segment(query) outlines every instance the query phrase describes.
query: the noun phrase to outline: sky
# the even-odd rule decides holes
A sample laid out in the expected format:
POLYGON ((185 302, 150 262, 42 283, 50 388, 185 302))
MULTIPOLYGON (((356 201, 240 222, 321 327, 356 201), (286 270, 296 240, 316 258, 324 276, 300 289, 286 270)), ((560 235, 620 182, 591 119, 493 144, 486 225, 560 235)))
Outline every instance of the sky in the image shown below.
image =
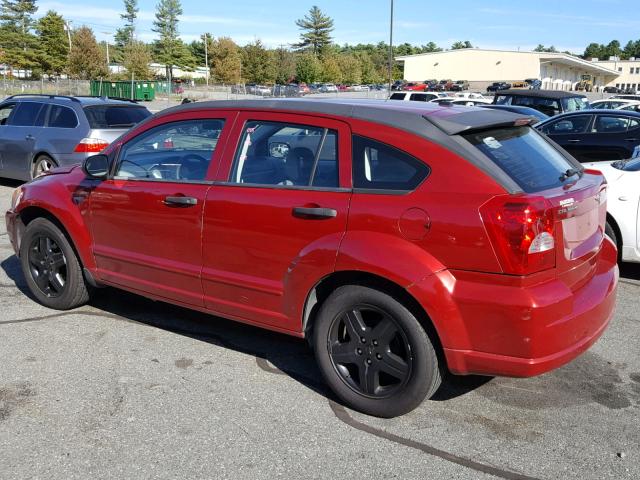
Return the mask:
MULTIPOLYGON (((565 0, 561 2, 518 2, 513 0, 434 2, 423 0, 395 0, 394 29, 394 44, 406 42, 419 45, 433 41, 443 48, 449 48, 454 41, 469 40, 476 47, 492 49, 531 50, 540 43, 581 54, 590 42, 606 43, 616 38, 624 45, 628 40, 640 38, 637 15, 630 15, 628 0, 565 0)), ((303 17, 314 4, 335 20, 334 41, 340 44, 375 43, 389 40, 390 0, 312 0, 308 3, 298 0, 244 0, 237 2, 226 0, 182 0, 183 13, 179 25, 180 36, 188 43, 206 32, 214 36, 229 36, 242 46, 258 38, 269 47, 292 44, 298 40, 299 31, 294 21, 303 17)), ((38 1, 38 17, 53 8, 76 26, 87 25, 93 29, 98 40, 110 40, 122 22, 119 15, 123 10, 123 0, 82 1, 78 0, 54 1, 38 1)), ((157 35, 151 30, 157 0, 139 0, 138 39, 152 41, 157 35)))

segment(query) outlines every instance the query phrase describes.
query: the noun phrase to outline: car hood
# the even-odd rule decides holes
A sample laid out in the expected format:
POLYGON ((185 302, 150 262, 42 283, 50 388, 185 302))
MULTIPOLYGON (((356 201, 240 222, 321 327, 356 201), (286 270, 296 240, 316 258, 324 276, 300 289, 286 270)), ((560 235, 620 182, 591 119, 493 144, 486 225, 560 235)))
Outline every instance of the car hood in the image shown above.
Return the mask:
POLYGON ((42 174, 43 176, 54 175, 67 174, 78 168, 80 168, 80 164, 73 164, 71 165, 66 165, 58 167, 56 167, 42 174))

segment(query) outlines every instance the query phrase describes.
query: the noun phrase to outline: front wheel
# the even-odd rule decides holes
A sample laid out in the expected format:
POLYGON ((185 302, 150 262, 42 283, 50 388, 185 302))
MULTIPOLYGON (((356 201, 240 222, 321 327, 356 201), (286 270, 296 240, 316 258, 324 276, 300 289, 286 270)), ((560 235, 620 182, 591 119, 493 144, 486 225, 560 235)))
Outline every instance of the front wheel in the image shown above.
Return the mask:
POLYGON ((329 296, 320 309, 314 330, 314 346, 316 358, 325 380, 340 399, 352 408, 371 415, 382 417, 393 417, 407 413, 417 407, 422 401, 435 393, 441 382, 441 368, 432 341, 413 314, 403 305, 388 294, 366 287, 350 285, 341 287, 329 296))
POLYGON ((37 177, 47 172, 53 168, 57 166, 56 162, 50 157, 46 155, 40 155, 34 162, 32 168, 32 179, 37 177))
POLYGON ((47 307, 59 310, 68 310, 84 304, 89 300, 89 293, 83 275, 82 269, 74 250, 65 236, 55 224, 44 218, 37 218, 28 224, 21 241, 20 250, 20 257, 22 269, 28 286, 35 298, 42 304, 47 307))

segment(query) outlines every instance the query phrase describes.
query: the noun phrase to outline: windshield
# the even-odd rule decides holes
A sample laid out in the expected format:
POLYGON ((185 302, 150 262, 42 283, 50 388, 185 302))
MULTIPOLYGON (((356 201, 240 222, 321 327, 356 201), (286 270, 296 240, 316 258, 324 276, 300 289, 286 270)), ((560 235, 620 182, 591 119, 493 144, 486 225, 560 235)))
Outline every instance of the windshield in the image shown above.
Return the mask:
POLYGON ((615 168, 625 171, 640 171, 640 158, 634 158, 632 159, 615 162, 611 165, 615 168))
POLYGON ((129 128, 152 115, 145 107, 137 106, 107 105, 88 106, 84 110, 90 125, 90 129, 114 129, 129 128))
POLYGON ((527 126, 518 127, 498 128, 465 135, 464 138, 477 148, 507 174, 527 193, 540 191, 560 186, 567 180, 565 173, 577 167, 558 152, 549 142, 533 129, 527 126))
POLYGON ((588 100, 584 97, 573 97, 571 98, 566 98, 562 99, 563 108, 565 112, 577 111, 582 110, 589 109, 590 107, 588 100))

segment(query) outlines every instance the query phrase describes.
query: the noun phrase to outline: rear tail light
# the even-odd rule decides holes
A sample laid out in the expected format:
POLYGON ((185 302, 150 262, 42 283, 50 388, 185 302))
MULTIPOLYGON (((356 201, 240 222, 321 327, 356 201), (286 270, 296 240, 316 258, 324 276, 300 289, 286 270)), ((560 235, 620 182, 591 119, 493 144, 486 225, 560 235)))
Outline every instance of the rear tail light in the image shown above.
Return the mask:
POLYGON ((528 197, 498 196, 490 200, 480 208, 480 213, 486 229, 504 273, 519 275, 526 275, 555 267, 555 217, 553 209, 543 197, 528 197))
POLYGON ((89 138, 83 138, 79 143, 74 150, 75 153, 99 153, 105 148, 109 145, 109 142, 101 139, 89 138))

